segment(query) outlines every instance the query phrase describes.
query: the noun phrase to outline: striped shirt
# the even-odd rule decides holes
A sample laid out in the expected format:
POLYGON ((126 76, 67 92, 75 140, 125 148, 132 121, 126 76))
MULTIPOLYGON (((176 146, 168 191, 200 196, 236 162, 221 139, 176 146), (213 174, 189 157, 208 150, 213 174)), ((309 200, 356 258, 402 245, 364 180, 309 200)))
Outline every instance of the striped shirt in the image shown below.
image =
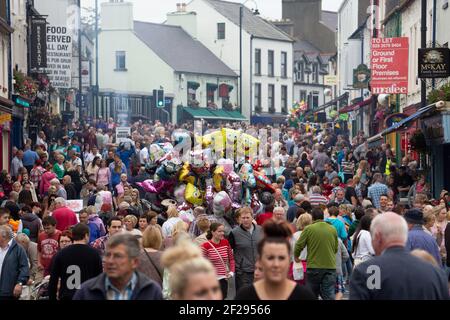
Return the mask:
POLYGON ((324 205, 328 204, 328 199, 324 196, 320 194, 314 193, 310 195, 309 200, 310 204, 314 206, 323 204, 324 205))
POLYGON ((224 263, 228 265, 228 270, 234 273, 235 271, 235 263, 233 253, 231 247, 227 239, 223 239, 217 244, 211 240, 206 242, 201 245, 202 252, 205 258, 206 258, 212 263, 216 270, 217 277, 219 280, 227 277, 227 268, 224 263), (220 255, 219 257, 218 252, 220 255))

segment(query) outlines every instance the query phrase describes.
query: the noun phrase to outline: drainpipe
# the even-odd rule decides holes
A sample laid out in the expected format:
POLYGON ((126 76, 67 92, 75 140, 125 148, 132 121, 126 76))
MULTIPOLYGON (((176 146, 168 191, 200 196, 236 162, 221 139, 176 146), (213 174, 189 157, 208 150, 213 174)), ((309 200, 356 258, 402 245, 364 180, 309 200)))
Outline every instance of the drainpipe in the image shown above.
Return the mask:
POLYGON ((250 41, 250 107, 249 105, 250 111, 250 116, 249 121, 251 124, 251 120, 253 111, 253 40, 254 36, 252 35, 251 34, 250 41))

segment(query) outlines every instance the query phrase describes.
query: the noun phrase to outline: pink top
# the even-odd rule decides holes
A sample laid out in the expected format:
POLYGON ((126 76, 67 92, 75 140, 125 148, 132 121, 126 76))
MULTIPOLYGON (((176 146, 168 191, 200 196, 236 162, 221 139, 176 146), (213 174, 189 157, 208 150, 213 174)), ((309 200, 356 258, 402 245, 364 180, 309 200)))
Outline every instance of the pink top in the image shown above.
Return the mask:
POLYGON ((40 188, 39 192, 41 196, 45 196, 44 195, 48 190, 51 185, 50 182, 52 179, 57 178, 56 174, 50 171, 45 171, 47 172, 44 172, 41 178, 40 188))
POLYGON ((102 168, 98 169, 97 176, 97 184, 101 184, 105 186, 108 186, 111 178, 111 173, 109 168, 107 166, 106 168, 102 168))
POLYGON ((61 231, 67 230, 70 227, 77 224, 78 220, 76 214, 71 209, 66 207, 62 207, 57 209, 53 211, 52 215, 55 219, 57 221, 56 228, 57 229, 61 231))

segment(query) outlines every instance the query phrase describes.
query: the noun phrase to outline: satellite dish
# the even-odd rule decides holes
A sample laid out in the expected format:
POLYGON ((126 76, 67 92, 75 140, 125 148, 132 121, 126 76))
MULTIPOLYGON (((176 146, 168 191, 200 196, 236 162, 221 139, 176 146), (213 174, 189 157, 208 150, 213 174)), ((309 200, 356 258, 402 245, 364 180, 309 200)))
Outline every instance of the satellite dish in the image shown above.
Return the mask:
POLYGON ((391 95, 387 94, 382 94, 378 96, 378 103, 383 106, 387 106, 389 102, 389 96, 391 95))

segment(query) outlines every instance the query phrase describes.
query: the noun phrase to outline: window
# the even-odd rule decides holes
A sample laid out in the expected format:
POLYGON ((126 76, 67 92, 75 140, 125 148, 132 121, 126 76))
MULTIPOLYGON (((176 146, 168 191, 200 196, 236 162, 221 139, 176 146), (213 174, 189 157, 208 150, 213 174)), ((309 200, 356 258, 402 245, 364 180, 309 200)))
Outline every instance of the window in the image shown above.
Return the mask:
POLYGON ((287 103, 287 94, 288 90, 287 86, 281 86, 281 105, 282 111, 283 113, 287 113, 288 106, 287 103))
POLYGON ((285 52, 281 52, 281 77, 286 78, 287 76, 287 53, 285 52))
POLYGON ((269 50, 268 53, 268 76, 274 77, 274 52, 273 50, 269 50))
POLYGON ((302 102, 302 101, 306 103, 307 103, 307 91, 305 90, 301 90, 300 93, 300 102, 302 102))
POLYGON ((126 52, 124 51, 116 51, 116 70, 126 70, 126 52))
POLYGON ((304 75, 304 71, 305 65, 303 61, 299 61, 301 62, 297 62, 296 80, 298 82, 304 82, 305 80, 304 75))
POLYGON ((260 112, 262 108, 261 103, 261 84, 259 83, 255 83, 255 87, 254 100, 255 111, 260 112))
POLYGON ((313 109, 317 109, 319 106, 319 93, 317 92, 313 92, 312 95, 312 107, 313 109))
POLYGON ((316 63, 314 63, 312 67, 312 82, 314 83, 318 83, 318 64, 316 63))
POLYGON ((225 23, 217 23, 217 38, 218 40, 222 40, 225 39, 225 23))
POLYGON ((255 49, 255 75, 261 75, 261 49, 255 49))
POLYGON ((272 114, 275 110, 274 98, 275 92, 275 86, 270 84, 268 86, 268 104, 269 112, 272 112, 272 114))

